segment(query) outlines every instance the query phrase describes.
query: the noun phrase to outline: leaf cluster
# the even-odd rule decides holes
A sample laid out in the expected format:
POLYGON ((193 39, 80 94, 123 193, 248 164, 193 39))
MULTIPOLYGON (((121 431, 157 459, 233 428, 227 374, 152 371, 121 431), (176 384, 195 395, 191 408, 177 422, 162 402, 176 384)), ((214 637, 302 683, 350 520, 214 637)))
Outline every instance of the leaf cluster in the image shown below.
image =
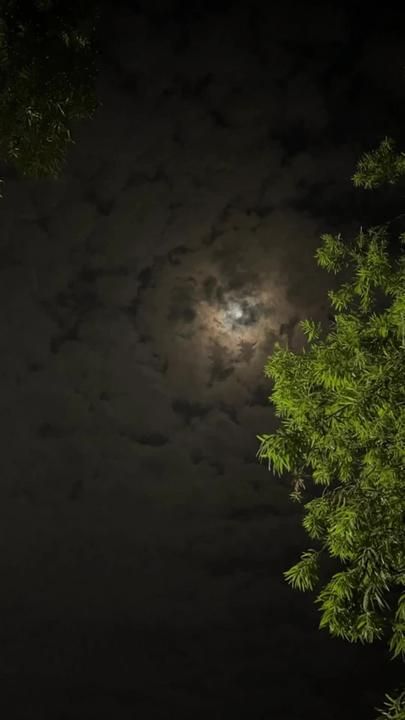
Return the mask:
POLYGON ((405 175, 405 153, 397 153, 395 145, 395 141, 391 138, 386 137, 375 150, 364 154, 358 163, 356 171, 352 178, 354 186, 366 189, 374 189, 384 184, 395 185, 401 177, 405 175))
MULTIPOLYGON (((316 602, 321 612, 320 627, 328 629, 331 635, 353 642, 370 643, 379 639, 386 639, 393 657, 405 660, 405 260, 402 252, 395 255, 390 249, 385 226, 362 230, 352 241, 344 241, 341 235, 324 234, 316 256, 317 264, 332 274, 344 273, 345 281, 328 295, 334 314, 332 325, 326 329, 308 318, 300 324, 306 337, 306 346, 299 354, 277 343, 263 373, 274 382, 271 400, 280 426, 272 435, 257 435, 260 445, 257 455, 260 460, 266 459, 270 470, 277 475, 288 473, 292 480, 292 500, 303 502, 309 480, 320 489, 316 496, 305 499, 303 525, 314 546, 302 554, 299 562, 285 572, 285 578, 296 589, 314 592, 322 576, 322 560, 327 554, 340 567, 317 592, 316 602)), ((359 162, 354 182, 368 189, 384 182, 396 182, 405 171, 405 154, 395 154, 392 143, 386 139, 377 151, 367 155, 359 162)), ((381 718, 404 720, 404 695, 389 700, 381 718)))
POLYGON ((0 157, 4 162, 13 164, 20 174, 34 178, 45 177, 57 178, 63 166, 68 146, 74 142, 71 135, 72 122, 93 116, 99 104, 95 97, 94 81, 97 73, 96 52, 94 42, 98 14, 93 3, 68 3, 57 0, 3 0, 0 10, 0 157))

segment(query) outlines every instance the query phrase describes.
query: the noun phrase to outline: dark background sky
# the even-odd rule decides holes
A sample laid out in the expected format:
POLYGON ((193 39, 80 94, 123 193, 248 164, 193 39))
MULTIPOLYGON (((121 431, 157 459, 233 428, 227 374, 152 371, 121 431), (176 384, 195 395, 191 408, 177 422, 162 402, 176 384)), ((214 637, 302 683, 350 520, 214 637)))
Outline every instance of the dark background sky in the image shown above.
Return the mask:
POLYGON ((0 206, 1 420, 0 551, 0 703, 5 720, 207 718, 367 720, 400 677, 383 647, 355 647, 321 633, 312 597, 292 591, 281 576, 308 544, 300 525, 300 508, 291 503, 287 484, 272 478, 265 464, 257 463, 258 435, 275 429, 263 367, 276 339, 284 338, 297 350, 302 339, 296 324, 304 317, 326 318, 329 277, 316 268, 313 256, 322 232, 340 230, 348 235, 364 223, 384 219, 388 201, 353 190, 350 181, 357 157, 390 134, 405 148, 403 17, 384 7, 364 13, 347 5, 238 2, 106 2, 100 36, 102 68, 97 87, 103 105, 94 119, 78 126, 65 170, 58 182, 21 180, 5 170, 6 192, 0 206))

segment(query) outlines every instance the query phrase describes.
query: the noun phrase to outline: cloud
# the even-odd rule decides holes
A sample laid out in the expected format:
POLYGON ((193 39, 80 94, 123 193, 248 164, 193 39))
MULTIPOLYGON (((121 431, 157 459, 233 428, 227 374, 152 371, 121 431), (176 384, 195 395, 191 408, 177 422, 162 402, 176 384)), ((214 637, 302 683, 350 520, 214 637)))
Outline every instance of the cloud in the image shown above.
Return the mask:
POLYGON ((177 398, 172 401, 172 407, 174 411, 180 415, 185 424, 190 425, 190 424, 194 418, 202 418, 210 411, 210 407, 197 402, 191 402, 187 399, 177 398))

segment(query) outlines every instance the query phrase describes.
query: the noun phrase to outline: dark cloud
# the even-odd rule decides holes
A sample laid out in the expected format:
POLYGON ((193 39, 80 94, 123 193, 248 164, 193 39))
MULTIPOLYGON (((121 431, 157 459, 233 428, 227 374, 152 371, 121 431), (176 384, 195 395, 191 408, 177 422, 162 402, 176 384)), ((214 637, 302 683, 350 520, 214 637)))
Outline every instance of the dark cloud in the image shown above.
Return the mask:
POLYGON ((195 307, 196 303, 193 278, 182 286, 176 286, 173 288, 167 317, 170 322, 175 323, 181 322, 192 323, 196 316, 196 311, 195 307))
POLYGON ((239 345, 239 349, 238 360, 240 362, 244 362, 249 363, 252 359, 254 357, 255 351, 256 342, 251 343, 245 341, 241 341, 239 345))
POLYGON ((221 411, 232 420, 232 422, 236 423, 238 422, 237 415, 237 408, 225 402, 221 401, 220 401, 218 406, 221 411))
POLYGON ((204 460, 205 456, 203 451, 197 448, 193 448, 190 453, 190 457, 193 463, 198 465, 199 464, 204 460))
POLYGON ((257 384, 251 396, 250 401, 250 405, 258 405, 266 407, 269 407, 269 397, 271 393, 271 385, 269 380, 267 386, 260 383, 257 384))
POLYGON ((192 250, 183 245, 179 245, 174 248, 168 253, 168 257, 170 264, 177 265, 181 264, 181 257, 188 253, 192 250))
POLYGON ((110 215, 114 207, 115 203, 114 199, 107 199, 103 198, 100 194, 96 193, 92 188, 89 188, 83 196, 86 201, 90 203, 94 204, 97 210, 102 216, 106 216, 110 215))
POLYGON ((191 421, 195 418, 202 418, 210 411, 210 407, 204 405, 197 402, 193 403, 185 399, 178 398, 172 401, 172 407, 174 411, 180 415, 185 423, 189 425, 191 421))
POLYGON ((203 286, 204 298, 210 303, 213 301, 214 293, 216 289, 218 280, 213 276, 209 276, 204 279, 203 286))
POLYGON ((218 344, 214 344, 211 349, 210 356, 209 355, 211 362, 209 368, 209 386, 216 382, 221 382, 230 376, 235 370, 234 366, 230 364, 229 353, 227 348, 218 344))
POLYGON ((43 422, 38 428, 38 435, 42 438, 53 438, 57 439, 66 437, 69 433, 65 428, 62 428, 48 422, 43 422))
POLYGON ((214 468, 219 476, 223 476, 225 472, 225 465, 222 461, 213 460, 208 462, 209 465, 214 468))
POLYGON ((159 433, 152 433, 150 434, 142 435, 136 438, 137 442, 138 442, 142 445, 148 445, 154 447, 159 447, 168 443, 169 442, 169 438, 159 433))
POLYGON ((142 290, 146 288, 153 287, 152 273, 152 269, 151 267, 147 267, 145 268, 139 272, 138 276, 139 286, 142 290))

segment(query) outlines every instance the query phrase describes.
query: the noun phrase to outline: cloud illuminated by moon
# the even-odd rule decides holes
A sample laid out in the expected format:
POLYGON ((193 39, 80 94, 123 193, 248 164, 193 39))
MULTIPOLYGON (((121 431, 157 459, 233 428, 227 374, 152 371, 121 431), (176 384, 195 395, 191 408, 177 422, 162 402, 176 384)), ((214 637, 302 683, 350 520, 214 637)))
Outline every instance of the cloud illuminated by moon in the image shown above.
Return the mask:
POLYGON ((212 342, 219 342, 231 352, 237 352, 241 343, 250 343, 255 345, 263 334, 264 326, 269 327, 269 311, 274 305, 274 297, 271 302, 270 297, 262 297, 263 293, 259 293, 261 297, 250 295, 245 295, 241 298, 232 296, 216 303, 201 301, 199 305, 199 313, 200 327, 206 331, 208 339, 212 342))
MULTIPOLYGON (((142 363, 151 368, 150 351, 153 347, 153 363, 164 375, 164 384, 175 392, 184 392, 184 382, 187 377, 187 389, 197 397, 203 390, 218 398, 225 397, 234 401, 245 396, 245 388, 250 388, 263 374, 264 363, 283 327, 289 329, 290 336, 294 330, 289 324, 297 311, 288 297, 289 284, 277 253, 263 252, 263 247, 269 247, 269 238, 279 237, 283 228, 283 248, 287 247, 289 234, 296 236, 296 224, 289 213, 289 226, 284 215, 280 218, 275 216, 263 223, 263 228, 257 229, 253 218, 235 208, 229 215, 219 237, 213 246, 201 241, 187 246, 175 263, 163 255, 156 257, 146 276, 144 269, 139 275, 139 289, 133 305, 137 314, 130 309, 139 339, 136 345, 136 353, 142 363)), ((300 220, 300 232, 305 231, 300 220)))
POLYGON ((243 310, 239 302, 231 301, 228 305, 224 315, 232 321, 236 321, 240 320, 243 316, 243 310))

